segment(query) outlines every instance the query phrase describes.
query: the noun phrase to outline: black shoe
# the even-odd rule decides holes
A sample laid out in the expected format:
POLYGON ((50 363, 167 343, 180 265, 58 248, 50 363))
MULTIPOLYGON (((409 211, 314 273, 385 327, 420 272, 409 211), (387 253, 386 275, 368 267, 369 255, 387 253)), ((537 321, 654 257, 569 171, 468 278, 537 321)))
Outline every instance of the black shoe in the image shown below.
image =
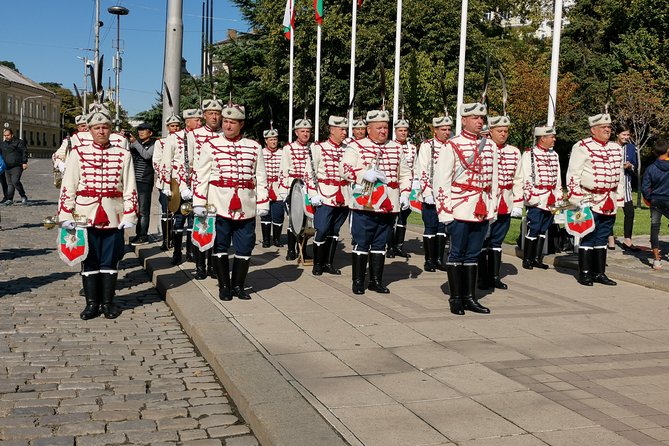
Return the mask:
POLYGON ((395 250, 393 246, 388 246, 385 254, 386 258, 395 258, 395 250))
POLYGON ((293 261, 297 259, 297 255, 295 251, 288 251, 286 256, 286 260, 291 261, 293 261))
POLYGON ((146 235, 136 236, 135 238, 131 243, 132 246, 137 246, 141 245, 148 244, 148 238, 146 235))
POLYGON ((282 226, 272 224, 273 238, 273 245, 276 247, 283 247, 283 245, 281 242, 281 240, 282 226))
POLYGON ((9 206, 13 205, 13 200, 9 199, 4 202, 4 205, 9 206))
POLYGON ((476 299, 472 298, 464 298, 462 301, 463 308, 468 311, 469 311, 481 314, 490 314, 490 309, 481 305, 476 299))
POLYGON ((24 205, 28 205, 28 198, 26 197, 22 197, 22 198, 19 204, 24 205))
POLYGON ((609 286, 616 286, 617 284, 618 283, 608 278, 604 273, 601 273, 594 276, 593 280, 594 282, 609 286))
POLYGON ((182 255, 181 251, 175 251, 172 257, 171 264, 175 266, 180 265, 182 262, 182 255))
POLYGON ((586 273, 580 272, 577 280, 579 284, 586 286, 593 286, 593 281, 592 276, 588 273, 586 273))

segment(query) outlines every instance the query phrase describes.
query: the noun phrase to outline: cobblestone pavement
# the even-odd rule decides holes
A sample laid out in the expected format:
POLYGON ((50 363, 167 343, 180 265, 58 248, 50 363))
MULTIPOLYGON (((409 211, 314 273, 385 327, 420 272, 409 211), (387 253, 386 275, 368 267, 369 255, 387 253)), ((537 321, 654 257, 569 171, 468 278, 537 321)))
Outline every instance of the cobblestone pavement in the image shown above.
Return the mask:
POLYGON ((88 321, 80 320, 79 313, 83 307, 83 298, 78 295, 81 284, 79 272, 60 261, 55 250, 56 232, 42 229, 41 220, 54 211, 57 192, 52 185, 48 160, 33 160, 23 179, 31 202, 30 206, 0 206, 2 220, 0 234, 0 444, 5 445, 95 445, 120 444, 249 446, 258 444, 248 427, 240 418, 214 374, 185 334, 169 308, 160 298, 133 252, 127 252, 119 276, 117 301, 122 305, 123 313, 117 320, 96 319, 88 321))

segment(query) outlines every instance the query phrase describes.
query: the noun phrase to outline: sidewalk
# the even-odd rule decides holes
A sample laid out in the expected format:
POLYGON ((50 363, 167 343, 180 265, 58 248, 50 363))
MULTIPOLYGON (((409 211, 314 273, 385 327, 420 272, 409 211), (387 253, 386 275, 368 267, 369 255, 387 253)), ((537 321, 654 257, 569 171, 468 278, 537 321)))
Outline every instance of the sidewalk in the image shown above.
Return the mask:
POLYGON ((247 283, 256 290, 251 301, 220 302, 215 280, 191 281, 194 264, 171 267, 167 255, 154 246, 138 249, 140 258, 191 338, 222 381, 262 444, 307 445, 343 444, 328 426, 332 426, 350 445, 584 445, 669 445, 669 331, 667 327, 669 278, 667 271, 654 272, 642 261, 614 251, 610 257, 609 276, 620 281, 618 287, 582 287, 575 281, 574 256, 547 257, 557 269, 523 271, 511 245, 506 247, 502 274, 510 290, 488 293, 482 302, 493 310, 491 315, 454 316, 449 312, 444 273, 423 273, 419 233, 409 232, 406 246, 414 256, 408 261, 387 259, 385 279, 392 292, 388 296, 370 292, 358 297, 351 294, 350 236, 342 234, 346 251, 335 260, 343 275, 314 277, 309 271, 284 260, 285 249, 256 247, 247 283))

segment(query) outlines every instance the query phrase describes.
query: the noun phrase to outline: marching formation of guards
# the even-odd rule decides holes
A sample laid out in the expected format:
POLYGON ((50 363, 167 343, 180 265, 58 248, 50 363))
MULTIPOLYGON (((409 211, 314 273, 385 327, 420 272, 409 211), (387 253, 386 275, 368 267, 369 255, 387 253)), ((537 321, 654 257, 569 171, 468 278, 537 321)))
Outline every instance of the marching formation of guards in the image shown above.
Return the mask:
MULTIPOLYGON (((175 214, 173 224, 163 224, 163 235, 171 237, 174 249, 172 264, 180 264, 185 231, 187 259, 194 258, 197 278, 216 277, 221 300, 250 299, 245 283, 255 242, 256 217, 260 217, 263 248, 282 247, 281 237, 287 213, 287 260, 306 259, 305 234, 290 223, 291 205, 313 208, 313 275, 342 274, 334 265, 342 225, 349 219, 352 242, 352 293, 362 295, 367 290, 385 294, 390 292, 383 279, 385 257, 410 257, 404 249, 407 220, 413 205, 419 207, 424 225, 425 272, 446 271, 449 285, 449 303, 452 314, 491 313, 476 297, 476 289, 508 289, 500 277, 502 245, 513 217, 522 217, 524 206, 527 226, 523 243, 523 269, 548 268, 543 259, 547 231, 552 222, 556 203, 563 200, 559 158, 555 150, 556 130, 548 126, 534 128, 535 144, 523 153, 507 143, 511 122, 508 115, 489 117, 485 103, 465 103, 460 108, 462 132, 452 136, 453 121, 447 112, 432 119, 433 136, 416 146, 409 141, 409 124, 403 117, 393 123, 395 140, 389 139, 390 116, 386 110, 373 110, 351 123, 354 137, 347 138, 348 118, 330 115, 328 139, 311 143, 312 122, 306 117, 295 121, 295 141, 279 148, 277 129, 264 130, 264 146, 242 136, 246 114, 243 106, 213 98, 202 101, 202 109, 183 110, 184 130, 179 117, 172 115, 167 122, 170 134, 158 142, 154 156, 157 188, 168 198, 178 189, 180 204, 192 206, 192 215, 175 214), (192 219, 206 216, 215 211, 215 242, 205 253, 191 245, 192 219), (301 192, 305 204, 295 202, 294 190, 301 192)), ((121 313, 112 303, 119 263, 123 253, 123 229, 136 225, 138 204, 131 158, 125 137, 111 132, 109 112, 96 103, 87 115, 77 116, 78 129, 53 156, 54 168, 63 174, 58 217, 61 227, 74 228, 83 217, 88 232, 89 254, 83 262, 82 273, 86 306, 80 317, 87 320, 101 313, 112 319, 121 313)), ((591 207, 596 229, 580 241, 578 282, 588 287, 596 283, 615 285, 605 274, 607 238, 623 201, 623 148, 611 140, 611 118, 607 113, 589 117, 591 136, 574 144, 566 177, 567 199, 577 207, 591 207)))

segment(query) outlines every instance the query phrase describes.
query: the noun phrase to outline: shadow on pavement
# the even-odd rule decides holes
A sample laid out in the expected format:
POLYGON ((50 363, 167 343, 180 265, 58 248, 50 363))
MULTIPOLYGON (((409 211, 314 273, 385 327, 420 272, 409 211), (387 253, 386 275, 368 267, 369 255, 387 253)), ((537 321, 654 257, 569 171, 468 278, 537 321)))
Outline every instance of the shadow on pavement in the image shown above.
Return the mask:
POLYGON ((11 248, 0 251, 0 260, 10 260, 22 257, 26 257, 47 255, 51 253, 57 249, 53 248, 48 248, 26 249, 21 249, 11 248))
POLYGON ((252 284, 253 291, 261 291, 273 288, 280 283, 293 282, 298 280, 304 272, 304 268, 296 268, 294 264, 290 264, 279 267, 253 271, 249 272, 246 281, 247 284, 252 284))
POLYGON ((10 280, 1 284, 0 291, 0 298, 5 296, 17 294, 30 291, 55 282, 64 281, 75 275, 80 274, 77 272, 59 272, 42 276, 30 277, 21 277, 10 280))

